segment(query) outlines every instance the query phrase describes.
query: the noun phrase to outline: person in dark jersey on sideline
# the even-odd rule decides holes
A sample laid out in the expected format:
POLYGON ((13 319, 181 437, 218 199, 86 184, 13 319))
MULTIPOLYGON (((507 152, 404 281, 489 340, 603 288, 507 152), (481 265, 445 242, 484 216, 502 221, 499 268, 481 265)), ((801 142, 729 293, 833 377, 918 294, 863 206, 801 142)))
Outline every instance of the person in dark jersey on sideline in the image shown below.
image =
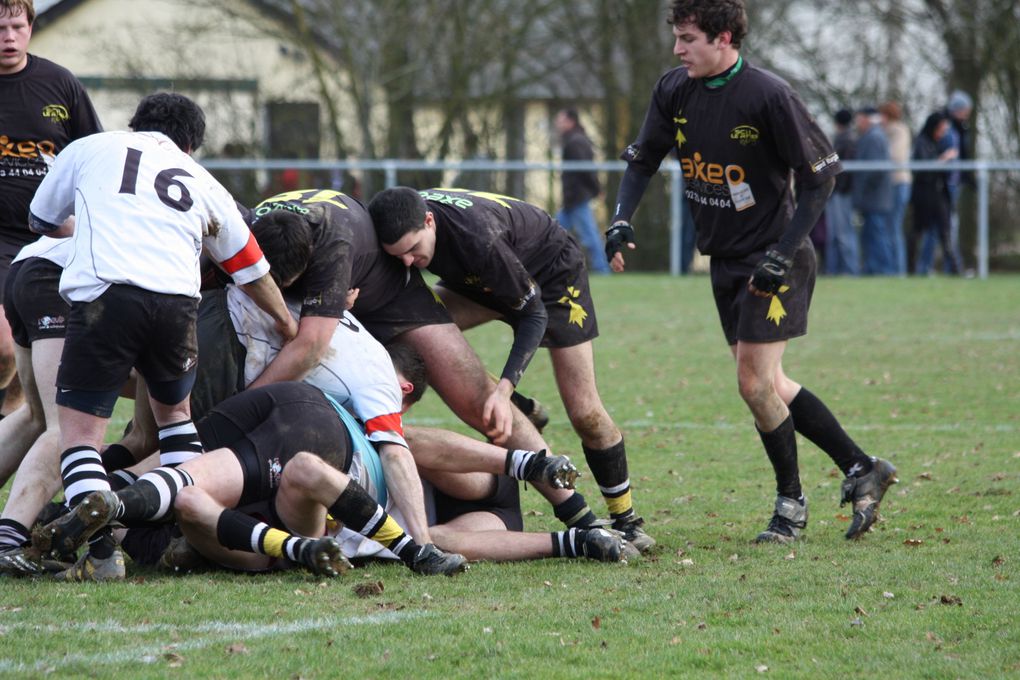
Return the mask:
MULTIPOLYGON (((28 52, 35 16, 33 0, 0 0, 0 103, 0 142, 4 150, 0 157, 0 302, 3 298, 3 289, 12 260, 22 247, 38 239, 28 228, 29 203, 57 153, 72 141, 101 130, 99 119, 83 86, 68 70, 50 61, 28 52)), ((7 389, 10 385, 10 396, 2 413, 11 413, 22 400, 16 382, 11 385, 15 373, 14 342, 10 328, 0 306, 0 407, 4 406, 7 389)))
POLYGON ((807 237, 822 211, 841 167, 839 158, 796 94, 784 80, 745 61, 739 51, 748 29, 743 0, 674 0, 668 18, 675 40, 673 51, 682 64, 659 78, 638 138, 621 156, 629 164, 620 184, 615 215, 607 236, 606 253, 615 272, 623 272, 625 251, 635 247, 631 218, 650 180, 669 151, 675 148, 684 174, 686 196, 696 224, 699 251, 711 256, 711 282, 724 335, 736 360, 739 392, 750 410, 775 473, 778 489, 773 517, 756 541, 786 543, 797 539, 807 520, 807 505, 801 489, 795 433, 799 432, 826 452, 846 476, 842 486, 842 502, 853 502, 854 513, 846 538, 859 538, 872 526, 886 488, 896 481, 896 470, 889 462, 866 455, 820 399, 785 375, 781 360, 788 340, 805 334, 816 269, 814 251, 807 237))

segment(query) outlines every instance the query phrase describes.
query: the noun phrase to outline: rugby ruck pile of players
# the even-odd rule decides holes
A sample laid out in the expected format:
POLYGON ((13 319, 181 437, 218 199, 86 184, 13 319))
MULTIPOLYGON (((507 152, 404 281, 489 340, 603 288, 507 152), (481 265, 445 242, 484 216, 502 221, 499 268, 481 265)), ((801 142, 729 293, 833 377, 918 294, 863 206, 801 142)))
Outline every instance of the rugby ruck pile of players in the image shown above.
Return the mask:
MULTIPOLYGON (((451 188, 387 188, 367 204, 330 188, 289 191, 244 208, 191 155, 203 142, 205 118, 197 104, 180 94, 158 93, 142 98, 126 131, 102 132, 83 90, 69 80, 66 110, 74 120, 49 168, 23 188, 25 226, 8 254, 3 300, 26 404, 0 423, 0 484, 17 468, 0 521, 0 572, 81 581, 123 580, 126 552, 134 562, 181 572, 214 567, 255 572, 300 566, 318 575, 338 576, 356 559, 397 559, 419 575, 456 574, 471 560, 515 560, 560 557, 622 562, 656 546, 634 509, 624 437, 604 407, 596 386, 592 342, 599 332, 583 254, 574 238, 543 210, 510 196, 451 188), (537 348, 546 346, 565 410, 609 515, 600 519, 574 486, 579 470, 543 440, 544 408, 515 390, 537 348), (484 439, 402 423, 402 416, 429 386, 484 439), (510 324, 514 337, 499 377, 489 375, 461 331, 494 319, 510 324), (564 529, 548 533, 524 532, 518 482, 530 482, 548 501, 564 529), (120 442, 104 445, 114 405, 122 395, 135 398, 132 422, 120 442), (431 288, 421 276, 422 268, 440 277, 431 288)), ((825 450, 844 473, 843 500, 855 507, 847 538, 867 533, 896 470, 889 462, 864 454, 820 400, 784 374, 780 360, 787 340, 805 333, 815 271, 808 236, 841 168, 838 158, 788 85, 739 56, 747 21, 741 1, 676 0, 669 15, 682 65, 659 80, 639 139, 623 153, 628 162, 605 252, 617 273, 636 241, 630 218, 663 157, 674 147, 684 164, 700 250, 713 257, 711 278, 723 329, 736 361, 739 386, 777 475, 774 515, 756 542, 785 543, 798 539, 808 519, 797 466, 796 431, 825 450)), ((2 0, 0 37, 31 21, 25 0, 2 0)), ((22 69, 58 66, 32 56, 22 69)))

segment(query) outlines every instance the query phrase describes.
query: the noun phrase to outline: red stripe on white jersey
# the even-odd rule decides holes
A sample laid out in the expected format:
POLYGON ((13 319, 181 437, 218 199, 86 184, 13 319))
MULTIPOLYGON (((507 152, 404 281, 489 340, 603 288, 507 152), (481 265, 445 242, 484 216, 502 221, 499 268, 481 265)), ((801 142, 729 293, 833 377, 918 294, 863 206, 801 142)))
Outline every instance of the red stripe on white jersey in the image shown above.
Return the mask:
POLYGON ((392 413, 372 418, 365 423, 366 429, 366 434, 370 435, 374 432, 394 432, 403 436, 401 413, 392 413))
POLYGON ((263 258, 263 253, 253 234, 249 234, 248 240, 245 246, 237 253, 220 264, 226 273, 231 275, 255 264, 263 258))

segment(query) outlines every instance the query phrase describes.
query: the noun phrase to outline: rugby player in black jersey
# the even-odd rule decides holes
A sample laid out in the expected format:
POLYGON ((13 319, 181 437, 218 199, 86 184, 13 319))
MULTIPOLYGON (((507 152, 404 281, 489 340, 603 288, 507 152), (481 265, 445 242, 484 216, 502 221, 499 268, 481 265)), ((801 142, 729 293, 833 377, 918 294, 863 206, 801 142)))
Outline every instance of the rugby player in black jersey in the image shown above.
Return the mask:
MULTIPOLYGON (((51 61, 28 52, 36 14, 33 0, 0 0, 0 103, 0 137, 3 141, 3 150, 0 154, 0 300, 12 259, 22 247, 38 239, 28 228, 29 203, 56 155, 72 141, 101 130, 99 119, 83 86, 67 69, 51 61)), ((8 414, 21 403, 21 393, 13 379, 15 374, 15 344, 4 314, 0 310, 0 403, 8 414), (10 396, 4 393, 10 384, 10 396)), ((0 457, 11 459, 14 454, 0 449, 0 457)))
MULTIPOLYGON (((513 343, 496 387, 485 399, 483 418, 507 423, 511 410, 510 396, 539 345, 548 347, 560 394, 570 421, 581 440, 585 458, 608 506, 614 527, 639 550, 651 549, 655 541, 642 530, 643 520, 634 513, 623 435, 603 406, 596 384, 591 341, 598 333, 583 254, 573 239, 545 211, 517 199, 490 193, 451 189, 433 189, 419 192, 407 187, 396 187, 377 193, 368 206, 383 249, 406 265, 427 269, 442 278, 435 289, 462 330, 495 319, 505 320, 515 330, 513 343)), ((566 513, 556 510, 561 520, 566 513)))
POLYGON ((777 76, 745 61, 739 51, 748 27, 743 0, 673 0, 668 18, 681 66, 665 73, 656 85, 639 137, 621 156, 629 164, 620 185, 615 215, 607 236, 606 251, 615 272, 623 272, 625 248, 634 249, 634 230, 629 222, 651 177, 669 151, 675 148, 684 174, 685 193, 696 223, 698 249, 711 257, 711 281, 723 332, 736 361, 740 394, 753 414, 761 440, 775 471, 778 493, 772 520, 756 541, 785 543, 795 540, 807 523, 807 507, 800 484, 795 431, 825 450, 846 476, 842 486, 842 502, 853 502, 854 513, 846 538, 858 538, 871 528, 886 488, 896 481, 896 470, 889 462, 866 455, 848 435, 822 401, 783 373, 782 358, 788 340, 805 334, 816 269, 814 251, 806 238, 820 215, 842 167, 836 153, 790 86, 777 76))

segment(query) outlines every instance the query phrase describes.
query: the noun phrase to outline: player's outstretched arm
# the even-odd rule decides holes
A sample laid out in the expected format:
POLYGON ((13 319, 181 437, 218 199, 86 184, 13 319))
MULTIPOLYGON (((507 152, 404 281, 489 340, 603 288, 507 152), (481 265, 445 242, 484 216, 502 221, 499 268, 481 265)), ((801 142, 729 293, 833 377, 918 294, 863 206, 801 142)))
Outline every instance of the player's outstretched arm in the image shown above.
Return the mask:
POLYGON ((415 541, 421 544, 432 542, 428 527, 421 479, 410 451, 405 447, 391 443, 382 443, 377 445, 387 487, 395 503, 403 516, 407 530, 415 541))
POLYGON ((293 340, 285 344, 263 371, 248 387, 252 388, 281 381, 301 381, 322 361, 326 354, 339 323, 339 319, 330 317, 304 316, 299 320, 297 333, 293 340))

